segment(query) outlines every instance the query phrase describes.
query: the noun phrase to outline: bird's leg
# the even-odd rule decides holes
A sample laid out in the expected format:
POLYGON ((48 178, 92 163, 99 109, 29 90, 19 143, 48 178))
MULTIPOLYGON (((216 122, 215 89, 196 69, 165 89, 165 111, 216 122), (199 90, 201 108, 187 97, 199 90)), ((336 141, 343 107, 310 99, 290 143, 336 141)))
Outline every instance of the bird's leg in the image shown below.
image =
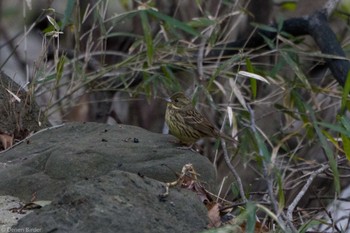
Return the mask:
POLYGON ((176 148, 183 150, 190 150, 194 152, 199 152, 199 149, 196 143, 191 143, 193 144, 188 145, 190 144, 186 144, 184 145, 176 148))

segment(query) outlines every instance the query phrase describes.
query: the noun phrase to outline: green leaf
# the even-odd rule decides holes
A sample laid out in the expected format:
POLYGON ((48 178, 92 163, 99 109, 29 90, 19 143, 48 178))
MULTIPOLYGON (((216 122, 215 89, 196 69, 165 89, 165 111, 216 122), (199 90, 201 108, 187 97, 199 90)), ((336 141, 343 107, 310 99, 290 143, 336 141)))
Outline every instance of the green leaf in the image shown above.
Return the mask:
POLYGON ((290 54, 284 51, 280 51, 281 54, 284 59, 287 63, 292 69, 301 82, 302 82, 307 89, 311 89, 311 86, 307 78, 300 68, 300 65, 297 64, 290 55, 290 54))
POLYGON ((271 40, 271 39, 267 37, 262 34, 259 35, 264 39, 264 40, 269 47, 269 48, 273 50, 273 48, 274 50, 276 46, 275 45, 274 40, 271 40))
POLYGON ((276 109, 277 110, 283 113, 288 115, 293 118, 297 120, 300 120, 300 117, 292 110, 294 109, 291 109, 280 104, 277 103, 273 105, 276 109))
POLYGON ((191 27, 185 23, 159 12, 152 9, 147 9, 146 12, 155 17, 162 20, 166 23, 175 28, 177 28, 186 32, 194 36, 200 36, 200 33, 199 33, 191 27))
POLYGON ((284 10, 291 11, 295 11, 297 9, 297 5, 296 2, 290 1, 285 1, 287 2, 282 2, 281 4, 281 8, 284 10))
POLYGON ((253 26, 258 28, 259 29, 269 32, 277 32, 277 28, 276 28, 272 26, 264 25, 266 24, 251 23, 252 25, 253 26))
POLYGON ((331 124, 326 122, 317 122, 318 125, 322 126, 334 131, 334 132, 338 132, 338 133, 346 135, 348 137, 350 137, 350 131, 346 129, 340 125, 331 124))
POLYGON ((113 33, 109 33, 104 37, 108 38, 117 37, 128 37, 137 39, 141 39, 142 37, 141 35, 133 34, 135 33, 121 32, 111 32, 113 33))
POLYGON ((221 73, 223 71, 227 69, 232 66, 232 64, 236 63, 237 61, 241 61, 241 54, 237 54, 232 56, 231 55, 230 59, 226 60, 227 61, 222 62, 216 67, 209 80, 207 85, 207 89, 209 90, 211 89, 213 84, 215 80, 221 73))
POLYGON ((257 95, 257 80, 255 79, 250 78, 250 85, 252 93, 252 99, 255 100, 257 95))
POLYGON ((63 56, 61 56, 57 64, 56 69, 56 83, 57 85, 60 81, 61 80, 64 69, 64 65, 66 60, 66 58, 63 54, 63 56))
POLYGON ((343 115, 340 119, 341 122, 345 129, 346 133, 344 134, 342 133, 341 135, 343 146, 344 151, 347 158, 350 162, 350 129, 350 123, 348 118, 344 116, 343 115))
POLYGON ((36 84, 44 84, 49 82, 52 81, 56 80, 57 75, 55 74, 50 75, 46 76, 43 78, 35 81, 36 84))
POLYGON ((257 130, 253 132, 256 140, 259 151, 260 156, 262 156, 262 157, 267 164, 270 164, 271 158, 271 156, 267 148, 265 143, 264 142, 263 138, 257 130))
POLYGON ((335 190, 339 195, 340 191, 339 172, 337 166, 337 164, 331 149, 328 142, 327 142, 326 138, 319 127, 316 118, 314 111, 309 105, 305 104, 306 109, 307 109, 310 114, 311 122, 313 126, 316 133, 320 140, 320 143, 328 159, 329 164, 331 169, 333 173, 334 179, 333 179, 335 187, 335 190))
POLYGON ((237 183, 236 182, 232 182, 234 183, 231 183, 231 191, 232 197, 237 198, 239 198, 240 194, 240 191, 237 183))
POLYGON ((348 101, 348 98, 350 90, 350 72, 348 72, 344 88, 342 93, 341 106, 341 113, 344 114, 345 112, 348 101))
POLYGON ((249 233, 253 233, 255 232, 256 218, 256 207, 253 203, 249 202, 246 205, 247 222, 246 227, 246 232, 249 233))
POLYGON ((149 66, 151 66, 153 59, 154 49, 152 35, 151 27, 150 27, 147 14, 146 15, 146 10, 141 10, 140 12, 141 22, 144 34, 145 42, 146 40, 147 54, 147 61, 149 66))
POLYGON ((179 91, 181 90, 181 86, 178 81, 178 80, 172 70, 169 66, 172 66, 170 65, 162 65, 161 68, 165 76, 166 81, 162 81, 167 84, 169 85, 166 85, 170 87, 175 91, 179 91))
POLYGON ((349 132, 350 132, 350 122, 348 118, 344 116, 343 115, 340 119, 341 122, 345 129, 349 132))
POLYGON ((47 14, 47 18, 48 20, 55 29, 55 31, 60 31, 60 28, 58 24, 55 19, 48 15, 47 14))
MULTIPOLYGON (((127 19, 130 20, 134 17, 138 15, 139 15, 140 11, 141 10, 132 10, 125 12, 118 14, 117 14, 104 22, 106 23, 110 21, 112 21, 114 25, 115 24, 122 21, 127 19)), ((142 9, 141 11, 143 11, 142 9)))
POLYGON ((200 17, 202 18, 196 18, 188 22, 187 25, 193 28, 206 27, 217 24, 215 20, 208 19, 210 18, 200 17))
POLYGON ((326 225, 330 224, 325 221, 320 220, 322 219, 317 219, 315 220, 310 220, 305 223, 306 224, 301 225, 297 232, 300 233, 304 233, 308 232, 309 229, 314 226, 320 226, 320 224, 328 224, 326 225))
MULTIPOLYGON (((257 95, 257 83, 256 79, 251 78, 249 79, 250 81, 250 86, 252 93, 252 99, 255 100, 257 95)), ((246 61, 246 65, 248 73, 249 72, 254 73, 254 69, 250 60, 250 59, 247 58, 246 61)))
POLYGON ((279 209, 282 213, 284 206, 285 208, 285 198, 283 188, 283 180, 279 172, 276 171, 277 183, 278 192, 278 196, 279 202, 278 200, 279 206, 278 204, 279 208, 279 209))
POLYGON ((68 0, 64 14, 64 17, 62 21, 61 30, 63 30, 70 20, 72 13, 73 12, 76 1, 77 0, 68 0))
POLYGON ((343 146, 344 151, 347 159, 350 161, 350 141, 349 137, 343 134, 341 134, 341 135, 343 146))
POLYGON ((299 112, 300 116, 304 123, 308 123, 309 121, 305 113, 306 113, 305 105, 304 104, 305 102, 298 92, 297 90, 292 90, 291 93, 291 99, 294 103, 299 112))
POLYGON ((280 58, 277 62, 277 63, 274 64, 272 69, 269 71, 270 75, 268 76, 274 77, 282 71, 280 70, 283 70, 286 64, 285 60, 281 59, 280 58))

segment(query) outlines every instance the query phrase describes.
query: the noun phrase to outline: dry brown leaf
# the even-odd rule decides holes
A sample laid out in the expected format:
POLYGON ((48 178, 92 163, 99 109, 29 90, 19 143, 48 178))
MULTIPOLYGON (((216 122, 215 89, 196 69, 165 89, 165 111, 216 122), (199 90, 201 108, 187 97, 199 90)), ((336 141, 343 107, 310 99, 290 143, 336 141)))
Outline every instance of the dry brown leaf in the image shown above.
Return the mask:
POLYGON ((165 185, 166 191, 162 194, 159 195, 161 196, 159 197, 164 198, 169 195, 169 188, 180 184, 182 188, 192 189, 192 186, 193 182, 197 182, 197 175, 198 175, 195 171, 192 164, 185 164, 182 169, 181 173, 176 181, 170 182, 165 183, 165 185))
MULTIPOLYGON (((208 228, 216 228, 220 226, 222 222, 221 221, 219 208, 219 204, 217 203, 212 203, 212 204, 208 210, 208 216, 210 223, 208 224, 208 228)), ((208 205, 207 206, 208 208, 208 205)))
POLYGON ((13 135, 8 135, 3 133, 1 134, 0 135, 0 140, 2 144, 2 146, 4 149, 5 150, 12 146, 13 145, 14 137, 13 135))
POLYGON ((211 197, 204 187, 199 183, 195 183, 194 188, 194 189, 201 201, 203 203, 206 205, 208 204, 206 203, 211 203, 213 201, 211 197))
MULTIPOLYGON (((254 232, 257 233, 265 233, 269 232, 269 231, 268 227, 261 224, 260 222, 256 222, 254 232)), ((241 229, 242 227, 243 232, 246 232, 246 223, 242 223, 244 224, 241 224, 241 229)))

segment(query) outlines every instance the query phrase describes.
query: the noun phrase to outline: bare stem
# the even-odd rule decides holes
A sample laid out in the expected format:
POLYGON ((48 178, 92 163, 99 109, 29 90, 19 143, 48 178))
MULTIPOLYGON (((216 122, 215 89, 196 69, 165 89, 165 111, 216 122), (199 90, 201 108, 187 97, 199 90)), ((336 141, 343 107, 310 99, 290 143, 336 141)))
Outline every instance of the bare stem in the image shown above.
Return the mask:
POLYGON ((246 199, 244 191, 242 182, 240 177, 233 165, 231 163, 228 153, 225 140, 223 139, 221 139, 221 144, 223 149, 224 155, 224 159, 226 164, 234 176, 238 184, 240 194, 242 199, 244 203, 247 203, 248 200, 246 199))
POLYGON ((318 175, 323 172, 329 168, 329 165, 321 165, 321 167, 317 170, 312 172, 312 173, 306 182, 306 183, 298 194, 293 201, 289 206, 287 212, 287 217, 291 222, 293 219, 293 215, 292 215, 295 208, 301 199, 305 194, 311 185, 313 181, 317 176, 318 175))

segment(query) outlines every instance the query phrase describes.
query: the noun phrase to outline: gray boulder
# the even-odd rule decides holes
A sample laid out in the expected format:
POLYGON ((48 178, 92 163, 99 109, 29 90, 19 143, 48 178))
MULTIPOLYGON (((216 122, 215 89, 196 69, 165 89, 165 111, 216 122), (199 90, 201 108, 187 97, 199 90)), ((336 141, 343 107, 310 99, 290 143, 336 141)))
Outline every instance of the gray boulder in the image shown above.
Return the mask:
POLYGON ((156 134, 137 127, 122 125, 115 126, 93 123, 71 123, 63 126, 43 131, 34 135, 20 144, 0 155, 0 195, 9 195, 19 197, 22 201, 29 202, 35 192, 37 200, 48 200, 52 203, 25 216, 12 228, 16 229, 29 227, 39 229, 43 232, 197 232, 205 229, 208 220, 205 207, 194 192, 178 188, 172 188, 168 197, 164 200, 160 200, 158 195, 164 191, 163 182, 173 181, 177 179, 175 172, 180 172, 184 164, 191 163, 200 175, 200 179, 206 183, 209 190, 214 189, 215 172, 211 163, 205 158, 200 155, 189 150, 179 149, 177 145, 170 141, 175 139, 169 135, 156 134))

